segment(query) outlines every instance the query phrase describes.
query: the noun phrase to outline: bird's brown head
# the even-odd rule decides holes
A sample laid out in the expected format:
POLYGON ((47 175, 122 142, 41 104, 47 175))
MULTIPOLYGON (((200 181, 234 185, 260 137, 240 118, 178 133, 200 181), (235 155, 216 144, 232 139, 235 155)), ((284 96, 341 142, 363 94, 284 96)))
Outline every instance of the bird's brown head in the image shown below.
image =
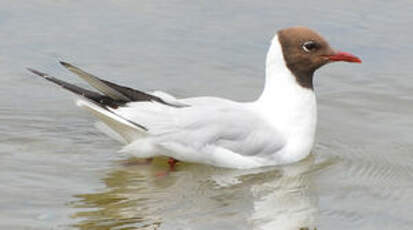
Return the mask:
POLYGON ((316 70, 327 63, 339 61, 361 63, 361 60, 357 57, 351 54, 334 50, 323 37, 314 31, 305 27, 298 26, 288 28, 278 31, 278 37, 286 64, 289 69, 295 76, 300 85, 307 88, 313 88, 313 75, 316 70))

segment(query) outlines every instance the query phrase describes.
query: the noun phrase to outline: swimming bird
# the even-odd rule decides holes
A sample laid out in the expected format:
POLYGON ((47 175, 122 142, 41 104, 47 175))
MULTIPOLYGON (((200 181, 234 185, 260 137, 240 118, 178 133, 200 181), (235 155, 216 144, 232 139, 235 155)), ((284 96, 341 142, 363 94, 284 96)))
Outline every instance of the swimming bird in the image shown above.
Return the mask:
POLYGON ((28 68, 31 72, 80 96, 75 103, 90 112, 100 121, 99 129, 126 145, 120 150, 141 158, 151 158, 159 156, 169 157, 170 168, 173 169, 177 161, 194 162, 232 168, 250 168, 291 163, 302 159, 309 155, 314 142, 317 118, 316 98, 313 85, 314 72, 324 64, 340 61, 362 63, 359 58, 351 54, 333 49, 323 37, 309 28, 298 26, 279 30, 273 38, 266 58, 265 85, 261 95, 255 101, 243 103, 216 97, 193 97, 180 99, 161 91, 145 92, 116 84, 97 77, 67 62, 59 62, 67 69, 80 77, 98 91, 90 91, 36 70, 28 68))

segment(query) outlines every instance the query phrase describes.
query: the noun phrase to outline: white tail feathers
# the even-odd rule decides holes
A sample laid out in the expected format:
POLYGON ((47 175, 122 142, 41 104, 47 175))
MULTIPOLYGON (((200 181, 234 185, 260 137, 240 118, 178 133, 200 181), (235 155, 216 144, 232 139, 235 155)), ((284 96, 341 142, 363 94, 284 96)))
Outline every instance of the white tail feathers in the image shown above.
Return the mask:
MULTIPOLYGON (((117 134, 115 139, 125 143, 130 143, 139 138, 146 136, 146 131, 142 128, 134 124, 118 115, 115 114, 99 106, 92 102, 88 101, 84 99, 79 99, 76 101, 76 105, 85 109, 92 113, 94 116, 104 123, 107 127, 100 129, 105 133, 111 137, 114 137, 114 133, 117 134), (120 137, 124 140, 120 140, 119 136, 120 137)), ((99 129, 103 126, 98 126, 99 129)))

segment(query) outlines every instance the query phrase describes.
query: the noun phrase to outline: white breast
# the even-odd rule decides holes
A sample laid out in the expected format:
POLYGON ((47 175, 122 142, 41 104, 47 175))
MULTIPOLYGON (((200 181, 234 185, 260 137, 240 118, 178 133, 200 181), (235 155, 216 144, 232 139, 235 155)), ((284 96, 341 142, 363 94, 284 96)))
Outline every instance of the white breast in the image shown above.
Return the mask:
POLYGON ((275 36, 267 55, 266 68, 266 77, 264 91, 257 101, 252 104, 253 109, 256 111, 286 138, 287 143, 281 152, 274 155, 274 157, 286 163, 300 160, 309 154, 313 145, 317 118, 316 100, 314 92, 312 89, 305 88, 298 84, 295 77, 287 67, 284 60, 281 47, 277 36, 275 36))

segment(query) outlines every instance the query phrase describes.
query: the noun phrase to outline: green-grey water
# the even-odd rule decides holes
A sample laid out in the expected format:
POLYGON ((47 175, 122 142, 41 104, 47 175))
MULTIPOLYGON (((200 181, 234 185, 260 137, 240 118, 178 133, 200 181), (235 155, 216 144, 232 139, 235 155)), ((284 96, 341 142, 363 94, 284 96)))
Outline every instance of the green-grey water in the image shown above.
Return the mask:
POLYGON ((288 1, 284 2, 257 0, 204 1, 60 0, 2 0, 0 6, 0 229, 124 229, 202 229, 344 229, 413 229, 413 143, 412 120, 413 108, 412 45, 413 3, 407 0, 385 1, 288 1), (315 86, 318 99, 319 118, 316 143, 311 157, 292 165, 250 170, 233 170, 195 164, 180 164, 176 171, 165 177, 156 177, 168 167, 164 159, 158 159, 150 165, 137 164, 135 159, 117 153, 121 145, 100 133, 93 127, 94 117, 74 106, 72 95, 28 73, 25 67, 33 67, 83 86, 83 82, 58 65, 57 60, 66 60, 108 80, 144 90, 161 89, 181 97, 211 95, 246 101, 256 99, 263 85, 265 57, 269 42, 277 29, 294 25, 303 25, 316 29, 328 39, 333 47, 356 54, 364 60, 362 65, 339 64, 329 65, 317 72, 315 86))

